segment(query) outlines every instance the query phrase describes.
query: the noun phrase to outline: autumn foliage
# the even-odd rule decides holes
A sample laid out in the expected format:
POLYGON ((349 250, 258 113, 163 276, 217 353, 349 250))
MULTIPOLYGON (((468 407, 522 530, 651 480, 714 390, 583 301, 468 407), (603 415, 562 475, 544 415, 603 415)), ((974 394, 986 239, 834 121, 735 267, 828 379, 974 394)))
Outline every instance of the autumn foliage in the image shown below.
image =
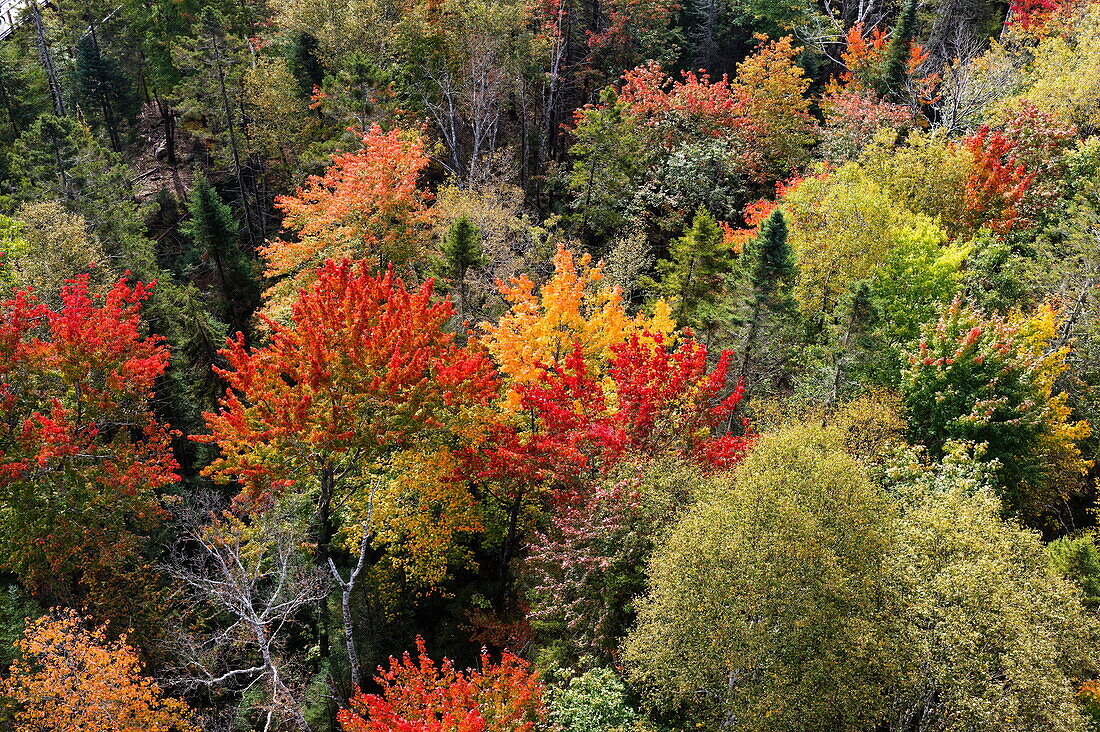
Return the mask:
POLYGON ((713 370, 707 369, 707 349, 689 337, 672 347, 661 333, 642 333, 612 347, 605 376, 588 365, 579 346, 560 365, 544 371, 539 383, 520 386, 521 406, 537 426, 532 432, 502 425, 490 445, 472 460, 481 476, 510 481, 525 475, 530 482, 548 482, 573 486, 580 477, 606 473, 628 454, 653 458, 662 455, 679 455, 699 462, 708 469, 725 469, 737 463, 750 441, 729 431, 729 422, 743 392, 740 385, 726 392, 731 353, 724 351, 713 370))
POLYGON ((505 650, 499 663, 493 663, 486 651, 481 654, 481 670, 460 671, 446 658, 437 663, 428 656, 423 638, 417 637, 417 659, 406 652, 400 661, 391 657, 388 669, 380 668, 375 680, 381 687, 381 694, 357 693, 350 701, 350 708, 339 711, 338 720, 344 732, 531 732, 546 718, 542 700, 543 688, 536 675, 524 661, 505 650))
POLYGON ((86 275, 64 285, 57 309, 42 304, 26 291, 0 301, 0 497, 4 502, 2 541, 4 562, 38 598, 71 601, 84 597, 103 614, 123 613, 125 604, 135 600, 135 589, 149 580, 140 557, 148 535, 165 517, 157 492, 178 479, 167 427, 155 419, 150 407, 155 382, 165 370, 169 354, 161 338, 143 336, 139 308, 150 292, 149 286, 120 281, 102 297, 90 294, 86 275))
POLYGON ((396 129, 386 132, 374 125, 362 136, 362 150, 338 154, 323 175, 310 177, 294 194, 277 197, 276 206, 284 215, 283 225, 289 236, 271 241, 260 250, 266 264, 265 275, 270 278, 288 278, 268 293, 268 299, 285 303, 291 301, 299 288, 312 281, 313 273, 328 260, 368 260, 379 274, 391 265, 401 269, 423 254, 432 212, 426 207, 431 195, 418 187, 418 179, 429 161, 419 133, 396 129))
POLYGON ((486 403, 496 392, 496 376, 487 354, 474 346, 456 346, 453 334, 442 329, 453 314, 451 302, 434 300, 431 280, 411 291, 391 270, 377 277, 368 263, 330 262, 319 272, 317 283, 293 305, 290 326, 269 322, 272 331, 268 346, 249 348, 240 334, 221 351, 229 366, 218 371, 230 386, 218 412, 205 415, 211 434, 197 439, 218 444, 222 456, 207 470, 218 479, 239 479, 254 498, 316 477, 316 471, 364 448, 376 454, 406 446, 415 438, 433 430, 462 430, 475 423, 464 410, 486 403))
POLYGON ((191 720, 191 712, 183 702, 165 696, 155 681, 144 674, 137 656, 124 635, 117 640, 109 640, 104 628, 87 628, 79 616, 70 610, 29 622, 24 637, 17 645, 21 655, 12 666, 8 677, 0 682, 0 703, 11 716, 12 732, 198 732, 191 720))
POLYGON ((657 303, 653 317, 628 315, 620 292, 604 284, 601 266, 592 264, 590 254, 577 257, 560 245, 554 258, 554 275, 536 291, 535 283, 525 275, 497 285, 511 308, 494 324, 482 324, 483 342, 498 364, 512 390, 507 399, 513 408, 519 403, 516 387, 538 382, 545 369, 559 365, 578 348, 587 364, 599 370, 610 356, 612 346, 626 341, 632 334, 644 329, 669 334, 673 327, 667 304, 657 303))

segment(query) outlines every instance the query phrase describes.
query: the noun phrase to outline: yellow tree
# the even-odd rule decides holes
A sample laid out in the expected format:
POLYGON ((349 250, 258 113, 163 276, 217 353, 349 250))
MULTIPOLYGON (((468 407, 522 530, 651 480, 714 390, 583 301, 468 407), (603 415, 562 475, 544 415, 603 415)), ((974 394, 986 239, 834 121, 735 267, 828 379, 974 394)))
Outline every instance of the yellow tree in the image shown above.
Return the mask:
POLYGON ((554 274, 537 292, 534 282, 525 275, 515 278, 508 284, 499 283, 499 289, 511 307, 496 324, 482 323, 483 340, 511 387, 507 400, 508 407, 518 408, 518 396, 514 386, 537 383, 547 367, 561 364, 579 346, 587 367, 601 373, 613 346, 626 341, 633 334, 642 330, 670 334, 674 327, 667 304, 660 300, 655 304, 652 316, 641 315, 632 317, 626 313, 620 290, 603 284, 601 266, 592 264, 589 254, 576 258, 562 245, 554 256, 554 274))
POLYGON ((806 161, 809 147, 816 139, 816 126, 809 112, 811 101, 805 96, 811 81, 793 59, 803 50, 793 45, 790 36, 769 42, 766 36, 758 35, 757 40, 765 41, 756 52, 737 65, 737 74, 731 85, 744 98, 748 116, 758 127, 765 159, 775 177, 783 177, 806 161))
POLYGON ((77 613, 70 610, 29 622, 24 637, 17 645, 21 655, 13 664, 7 679, 0 681, 0 697, 7 716, 13 723, 13 732, 199 732, 191 720, 191 712, 183 702, 165 696, 155 681, 142 673, 139 660, 123 635, 118 641, 108 641, 103 628, 86 629, 77 613))

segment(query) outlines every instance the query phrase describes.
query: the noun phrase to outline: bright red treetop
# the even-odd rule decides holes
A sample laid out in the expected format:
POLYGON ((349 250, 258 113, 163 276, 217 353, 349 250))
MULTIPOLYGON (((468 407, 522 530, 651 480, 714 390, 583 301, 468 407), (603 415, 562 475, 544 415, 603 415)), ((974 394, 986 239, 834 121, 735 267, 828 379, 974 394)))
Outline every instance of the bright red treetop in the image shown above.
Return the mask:
POLYGON ((289 326, 267 321, 272 331, 269 345, 249 350, 240 334, 221 351, 229 367, 217 371, 230 385, 218 412, 204 415, 212 435, 195 439, 218 443, 223 454, 208 470, 217 477, 241 479, 249 489, 260 492, 294 483, 296 470, 315 470, 318 452, 334 455, 404 446, 412 436, 430 429, 468 430, 463 410, 472 405, 484 405, 497 393, 497 379, 487 354, 475 347, 458 347, 444 327, 454 312, 450 302, 433 300, 431 280, 412 292, 390 271, 380 277, 372 274, 368 263, 326 263, 313 290, 304 291, 294 305, 289 326))
POLYGON ((427 655, 423 639, 417 637, 418 658, 414 661, 407 652, 400 661, 391 657, 389 670, 380 668, 376 681, 383 687, 380 695, 357 693, 350 701, 351 709, 338 712, 338 720, 344 732, 530 732, 545 719, 541 684, 526 662, 505 651, 499 664, 493 664, 483 650, 481 657, 481 670, 457 671, 450 660, 445 659, 438 665, 427 655))
POLYGON ((613 347, 606 380, 592 372, 577 349, 561 367, 547 368, 541 384, 521 386, 521 403, 538 425, 530 434, 503 427, 490 447, 474 459, 474 470, 484 477, 495 478, 524 476, 533 482, 556 481, 571 485, 576 479, 592 472, 605 473, 627 455, 654 456, 672 451, 697 460, 709 468, 726 468, 738 462, 750 439, 731 434, 727 425, 744 391, 740 385, 724 397, 731 354, 724 351, 714 369, 707 371, 707 349, 689 337, 673 349, 661 333, 646 333, 613 347), (712 435, 725 427, 721 437, 712 435))
POLYGON ((141 335, 140 305, 150 290, 140 283, 130 288, 122 279, 101 299, 90 295, 87 276, 68 282, 62 289, 60 307, 55 310, 40 303, 28 292, 0 301, 0 498, 7 509, 0 517, 0 554, 3 564, 43 599, 74 601, 77 594, 88 593, 101 616, 111 612, 103 607, 130 599, 118 574, 137 571, 144 539, 140 534, 154 528, 164 516, 156 491, 178 479, 167 428, 155 421, 149 406, 155 381, 163 374, 170 356, 161 338, 141 335))

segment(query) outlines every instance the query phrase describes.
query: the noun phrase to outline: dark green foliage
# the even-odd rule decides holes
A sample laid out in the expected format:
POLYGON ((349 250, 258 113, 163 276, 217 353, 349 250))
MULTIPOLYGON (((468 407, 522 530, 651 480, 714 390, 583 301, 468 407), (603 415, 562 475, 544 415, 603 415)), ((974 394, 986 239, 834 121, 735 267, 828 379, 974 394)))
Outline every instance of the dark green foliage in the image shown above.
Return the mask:
POLYGON ((308 98, 312 95, 313 87, 320 87, 324 80, 324 70, 317 56, 318 39, 313 35, 307 32, 299 32, 291 35, 287 47, 287 58, 291 71, 300 84, 303 97, 308 98))
POLYGON ((449 269, 458 289, 460 315, 465 315, 467 308, 467 299, 466 276, 469 269, 485 265, 485 260, 481 244, 481 234, 465 215, 456 219, 447 230, 442 246, 442 251, 449 269))
POLYGON ((917 27, 917 0, 906 0, 894 27, 884 56, 879 85, 879 93, 900 102, 907 101, 906 86, 910 47, 915 38, 917 27))
POLYGON ((22 56, 22 49, 11 41, 0 44, 0 120, 0 140, 10 144, 34 119, 44 108, 45 96, 40 71, 22 56))
POLYGON ((191 240, 192 245, 185 254, 184 265, 192 277, 201 284, 206 284, 218 292, 216 314, 235 331, 243 330, 248 318, 258 303, 259 293, 252 259, 239 246, 239 226, 229 205, 225 203, 203 175, 199 173, 195 178, 187 203, 189 219, 181 228, 181 232, 191 240), (212 274, 214 283, 201 283, 203 270, 212 274))
POLYGON ((16 585, 0 586, 0 667, 6 671, 19 654, 14 644, 23 637, 27 620, 39 617, 46 612, 16 585))
POLYGON ((762 223, 758 235, 746 243, 741 265, 749 286, 747 325, 741 349, 742 354, 740 376, 743 381, 748 378, 752 362, 758 349, 758 337, 768 326, 792 311, 794 303, 791 291, 796 276, 795 255, 788 241, 788 231, 785 217, 782 210, 778 208, 762 223))
POLYGON ((736 255, 725 242, 723 234, 714 217, 704 208, 698 208, 690 227, 683 236, 673 242, 670 248, 669 257, 657 262, 657 278, 644 278, 642 285, 670 301, 674 317, 681 326, 694 328, 710 337, 732 317, 724 295, 728 288, 728 281, 736 265, 736 255))
POLYGON ((83 34, 77 43, 74 71, 74 90, 79 104, 84 112, 96 115, 107 131, 114 149, 119 151, 121 142, 119 126, 122 120, 131 117, 135 111, 132 90, 129 80, 114 61, 103 53, 93 32, 83 34))

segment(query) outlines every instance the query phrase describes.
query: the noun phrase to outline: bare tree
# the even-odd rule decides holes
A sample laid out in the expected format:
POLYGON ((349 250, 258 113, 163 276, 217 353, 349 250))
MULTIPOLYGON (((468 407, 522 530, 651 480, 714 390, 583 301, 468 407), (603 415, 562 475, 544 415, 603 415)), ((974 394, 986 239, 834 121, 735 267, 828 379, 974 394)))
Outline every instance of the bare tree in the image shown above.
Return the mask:
POLYGON ((246 521, 227 512, 197 511, 185 519, 185 543, 179 547, 168 569, 184 588, 191 589, 195 612, 208 618, 212 630, 202 635, 181 634, 177 639, 184 666, 176 671, 177 681, 189 686, 247 690, 261 683, 266 690, 264 732, 287 728, 311 732, 302 712, 300 678, 281 651, 286 632, 302 610, 328 596, 328 582, 304 547, 305 540, 292 519, 273 508, 268 514, 246 521), (204 524, 198 517, 205 513, 210 519, 204 524))

